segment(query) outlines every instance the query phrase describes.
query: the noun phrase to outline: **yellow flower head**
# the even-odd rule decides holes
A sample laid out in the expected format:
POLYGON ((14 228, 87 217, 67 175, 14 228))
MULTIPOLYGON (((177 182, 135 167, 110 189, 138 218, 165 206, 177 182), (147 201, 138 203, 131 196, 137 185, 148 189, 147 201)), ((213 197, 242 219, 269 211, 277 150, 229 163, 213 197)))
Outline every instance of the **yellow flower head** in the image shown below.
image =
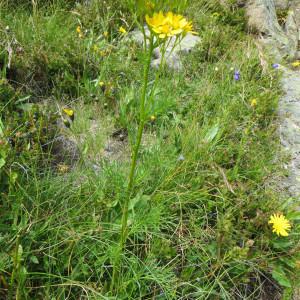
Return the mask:
POLYGON ((291 64, 293 67, 299 67, 300 65, 300 61, 296 61, 291 64))
POLYGON ((149 15, 146 15, 146 20, 148 27, 162 39, 173 36, 181 34, 185 35, 189 32, 193 34, 197 33, 193 31, 193 27, 192 23, 187 21, 182 15, 176 14, 169 12, 165 14, 162 12, 154 13, 152 17, 149 17, 149 15))
POLYGON ((156 119, 156 118, 153 114, 150 118, 150 119, 153 123, 156 119))
POLYGON ((250 105, 251 107, 255 108, 257 105, 257 99, 252 99, 250 105))
POLYGON ((284 216, 280 214, 275 214, 270 217, 269 224, 273 224, 273 232, 277 234, 279 236, 287 236, 289 235, 288 232, 291 228, 291 224, 290 224, 289 220, 286 219, 285 216, 284 216))
POLYGON ((68 108, 65 108, 64 107, 63 112, 70 117, 74 116, 74 111, 72 109, 68 108))
POLYGON ((82 26, 77 26, 76 31, 79 35, 82 31, 81 28, 81 27, 82 26))
POLYGON ((119 26, 119 32, 123 34, 126 34, 127 32, 125 28, 121 26, 120 28, 119 26))
POLYGON ((104 37, 107 38, 109 34, 108 31, 104 31, 103 34, 104 37))
POLYGON ((149 27, 153 29, 153 28, 157 28, 165 24, 165 17, 163 13, 161 12, 157 13, 154 13, 152 17, 149 17, 149 15, 146 15, 146 21, 149 27))

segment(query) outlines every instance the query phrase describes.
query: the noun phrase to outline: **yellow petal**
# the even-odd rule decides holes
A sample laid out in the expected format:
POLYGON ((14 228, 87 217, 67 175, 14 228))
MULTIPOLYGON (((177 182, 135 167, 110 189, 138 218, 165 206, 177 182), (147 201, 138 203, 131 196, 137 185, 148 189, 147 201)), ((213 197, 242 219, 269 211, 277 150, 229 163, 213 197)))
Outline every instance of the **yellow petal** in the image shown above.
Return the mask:
POLYGON ((66 115, 70 116, 70 117, 74 115, 74 111, 73 110, 68 108, 64 108, 63 111, 66 115))

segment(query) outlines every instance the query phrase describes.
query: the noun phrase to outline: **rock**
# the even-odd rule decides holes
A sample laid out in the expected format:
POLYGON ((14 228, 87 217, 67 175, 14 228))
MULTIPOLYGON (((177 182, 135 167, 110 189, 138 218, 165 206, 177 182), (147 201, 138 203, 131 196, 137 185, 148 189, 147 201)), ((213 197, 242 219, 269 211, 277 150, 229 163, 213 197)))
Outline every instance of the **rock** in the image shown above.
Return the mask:
POLYGON ((296 198, 300 196, 300 73, 293 70, 283 69, 282 87, 286 94, 281 99, 279 105, 279 114, 281 121, 279 130, 280 134, 281 142, 286 151, 291 155, 291 161, 285 166, 289 171, 289 176, 284 181, 284 185, 291 196, 296 198))
MULTIPOLYGON (((174 44, 176 39, 177 38, 173 37, 166 50, 166 55, 165 60, 168 67, 174 70, 181 70, 182 68, 181 54, 186 54, 190 53, 195 46, 201 41, 200 37, 188 33, 180 42, 174 49, 174 44)), ((159 49, 155 49, 154 54, 151 65, 157 68, 160 64, 162 59, 162 55, 159 49)), ((144 44, 144 40, 142 32, 138 30, 136 30, 131 33, 131 38, 140 44, 144 44)), ((145 31, 147 36, 151 35, 150 34, 149 29, 145 25, 145 31)))
POLYGON ((298 0, 292 0, 290 6, 290 8, 294 13, 296 23, 299 29, 299 41, 300 39, 300 1, 298 0))
MULTIPOLYGON (((236 0, 235 4, 239 7, 244 7, 246 4, 247 0, 236 0)), ((232 5, 232 1, 228 0, 220 0, 220 4, 225 7, 229 7, 230 5, 231 3, 232 5)))
POLYGON ((51 143, 50 148, 55 164, 59 164, 61 163, 68 164, 72 166, 77 162, 78 162, 80 158, 80 154, 79 149, 75 140, 70 137, 68 137, 64 135, 58 135, 51 143))
POLYGON ((276 9, 285 10, 289 8, 289 2, 291 1, 287 0, 274 0, 274 2, 276 9))
POLYGON ((293 10, 289 11, 286 23, 285 30, 279 25, 277 18, 275 6, 273 0, 249 0, 247 4, 246 11, 249 27, 261 34, 261 42, 275 57, 279 61, 284 58, 295 59, 297 52, 299 33, 296 23, 295 14, 293 10))

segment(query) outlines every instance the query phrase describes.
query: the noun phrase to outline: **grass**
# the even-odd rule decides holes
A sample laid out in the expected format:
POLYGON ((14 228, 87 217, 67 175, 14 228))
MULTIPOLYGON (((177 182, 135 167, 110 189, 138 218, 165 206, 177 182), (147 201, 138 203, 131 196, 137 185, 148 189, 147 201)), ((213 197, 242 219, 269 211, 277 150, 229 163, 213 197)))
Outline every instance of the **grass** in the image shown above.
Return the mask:
POLYGON ((277 131, 277 107, 280 94, 279 83, 280 74, 274 69, 263 72, 253 39, 246 35, 244 13, 233 5, 227 9, 221 8, 215 1, 190 1, 185 13, 193 20, 202 40, 193 53, 184 57, 184 70, 178 74, 166 69, 159 82, 154 105, 150 111, 138 164, 137 178, 129 208, 129 236, 123 256, 123 267, 118 279, 118 290, 113 296, 109 291, 113 261, 117 254, 121 219, 121 208, 128 177, 130 148, 134 140, 138 118, 137 113, 143 63, 140 46, 118 34, 118 26, 131 27, 131 15, 123 3, 112 1, 100 6, 94 0, 90 5, 67 3, 46 4, 33 11, 23 3, 16 3, 13 12, 4 1, 1 5, 1 43, 0 64, 2 71, 0 112, 3 125, 0 153, 6 164, 1 168, 0 257, 0 298, 24 299, 257 299, 272 295, 288 295, 296 285, 299 266, 299 214, 294 211, 294 200, 288 198, 277 184, 282 175, 280 147, 277 131), (65 172, 60 172, 41 145, 52 140, 61 129, 64 135, 77 141, 81 158, 65 172), (275 237, 267 223, 273 212, 283 212, 294 225, 288 238, 275 237), (61 119, 61 109, 69 105, 75 112, 75 119, 69 128, 57 129, 56 122, 61 119), (126 128, 129 137, 121 141, 112 136, 115 131, 126 128), (7 45, 13 49, 10 69, 4 68, 8 60, 7 45), (235 68, 242 74, 239 82, 232 79, 235 68), (79 39, 76 26, 81 26, 85 37, 79 39), (94 50, 94 45, 106 53, 104 57, 94 50), (256 108, 250 105, 254 97, 257 101, 256 108), (105 90, 98 85, 100 81, 105 82, 105 90), (104 30, 109 32, 108 39, 103 36, 104 30), (111 143, 112 150, 107 150, 107 143, 111 143))

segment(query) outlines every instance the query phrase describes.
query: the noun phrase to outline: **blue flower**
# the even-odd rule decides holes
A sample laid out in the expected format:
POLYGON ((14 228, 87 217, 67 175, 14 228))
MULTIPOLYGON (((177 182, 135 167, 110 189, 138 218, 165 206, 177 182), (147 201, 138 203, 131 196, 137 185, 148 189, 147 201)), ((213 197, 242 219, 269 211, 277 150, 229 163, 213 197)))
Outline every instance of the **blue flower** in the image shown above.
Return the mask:
POLYGON ((240 72, 237 70, 235 70, 234 75, 234 80, 238 81, 239 79, 240 81, 240 72))
POLYGON ((278 69, 279 68, 279 64, 277 63, 273 64, 272 66, 274 69, 278 69))

